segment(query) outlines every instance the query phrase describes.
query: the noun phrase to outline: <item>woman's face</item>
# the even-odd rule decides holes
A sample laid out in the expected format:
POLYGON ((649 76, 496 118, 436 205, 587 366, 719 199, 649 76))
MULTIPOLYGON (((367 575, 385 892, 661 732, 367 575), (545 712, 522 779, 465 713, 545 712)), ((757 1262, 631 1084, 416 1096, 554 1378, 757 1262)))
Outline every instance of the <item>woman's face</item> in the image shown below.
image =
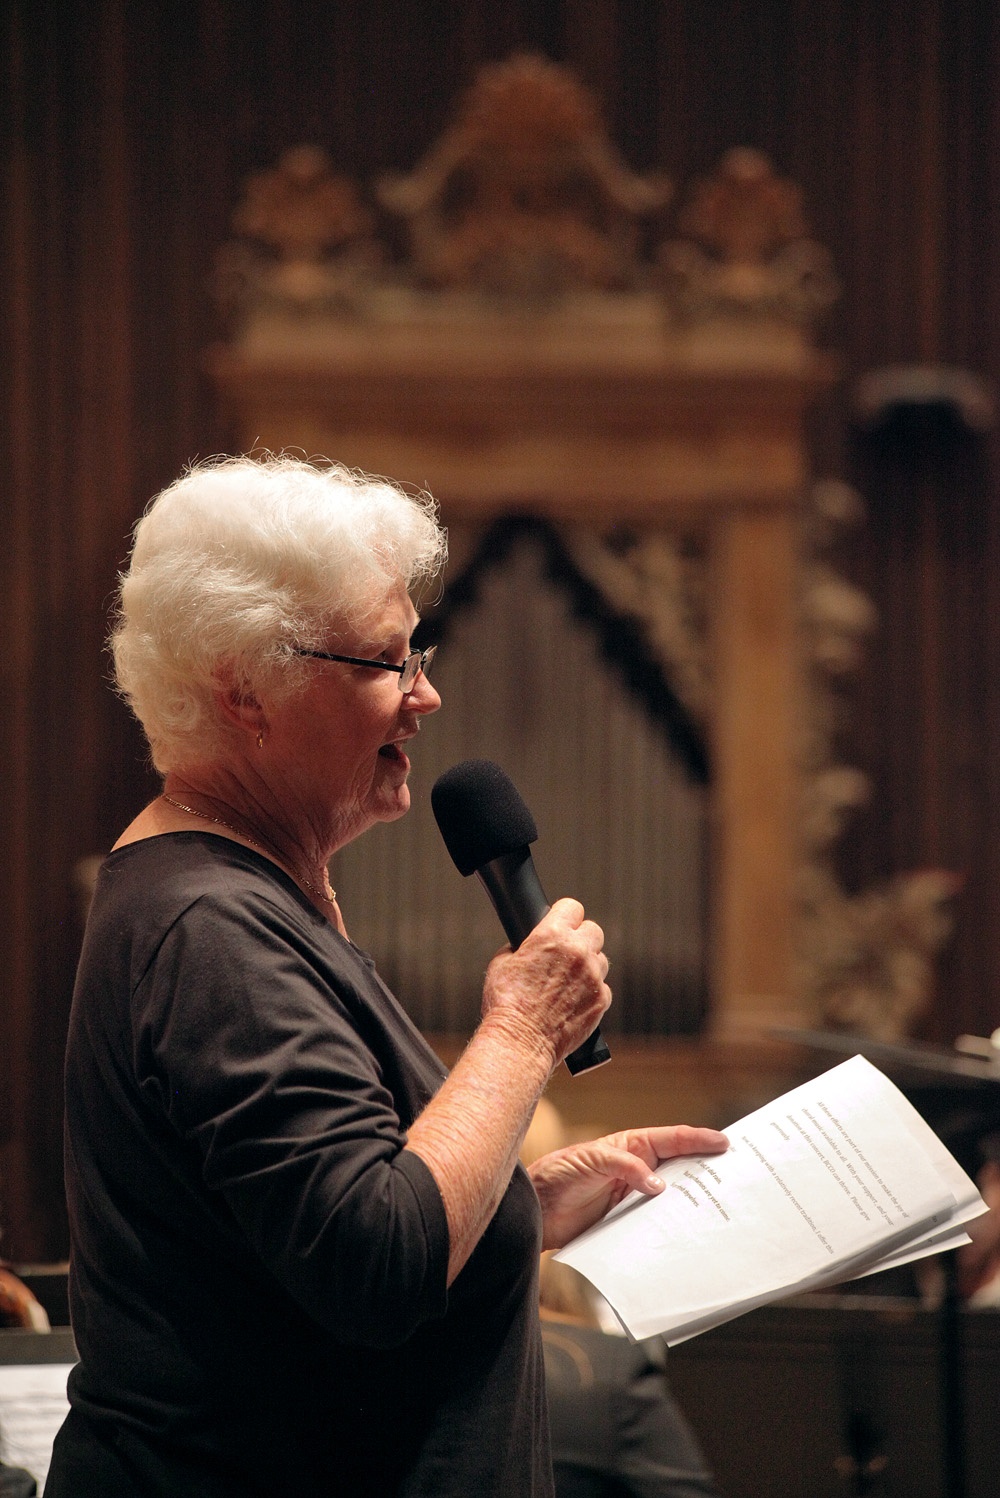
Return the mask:
MULTIPOLYGON (((309 677, 306 688, 269 715, 265 753, 280 775, 283 798, 292 798, 286 809, 295 819, 304 818, 329 847, 341 846, 376 822, 394 820, 404 815, 411 805, 407 779, 410 763, 403 745, 418 732, 422 717, 439 709, 442 700, 422 672, 409 693, 400 693, 397 672, 304 658, 309 677)), ((362 633, 343 632, 326 644, 334 652, 401 664, 411 649, 411 635, 418 617, 401 583, 371 616, 362 633)))

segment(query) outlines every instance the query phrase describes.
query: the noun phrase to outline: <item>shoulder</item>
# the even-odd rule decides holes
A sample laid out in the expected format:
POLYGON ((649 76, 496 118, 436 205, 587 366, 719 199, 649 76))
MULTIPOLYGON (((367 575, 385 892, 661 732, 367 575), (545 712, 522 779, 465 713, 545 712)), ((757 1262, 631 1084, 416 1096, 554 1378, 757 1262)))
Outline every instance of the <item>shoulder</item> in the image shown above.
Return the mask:
POLYGON ((240 1005, 268 1000, 267 971, 278 967, 287 980, 282 989, 307 994, 315 987, 353 992, 371 981, 359 956, 303 896, 291 880, 266 858, 232 841, 208 834, 180 832, 129 843, 111 853, 100 870, 86 931, 78 975, 77 994, 113 991, 131 1005, 134 1017, 163 1000, 175 1010, 205 1002, 210 991, 218 1008, 226 1008, 227 996, 240 1005))
POLYGON ((283 871, 268 858, 231 840, 209 833, 180 831, 130 842, 114 849, 99 870, 88 923, 88 937, 94 928, 105 936, 112 933, 151 951, 179 921, 185 925, 207 920, 213 923, 221 940, 227 927, 243 931, 245 935, 282 928, 306 939, 328 938, 334 930, 283 871))
POLYGON ((177 831, 146 837, 117 845, 99 868, 94 903, 122 898, 132 901, 173 901, 183 903, 200 894, 211 893, 221 897, 248 888, 269 889, 283 898, 289 895, 303 909, 312 909, 292 881, 278 866, 261 854, 230 839, 205 831, 177 831))

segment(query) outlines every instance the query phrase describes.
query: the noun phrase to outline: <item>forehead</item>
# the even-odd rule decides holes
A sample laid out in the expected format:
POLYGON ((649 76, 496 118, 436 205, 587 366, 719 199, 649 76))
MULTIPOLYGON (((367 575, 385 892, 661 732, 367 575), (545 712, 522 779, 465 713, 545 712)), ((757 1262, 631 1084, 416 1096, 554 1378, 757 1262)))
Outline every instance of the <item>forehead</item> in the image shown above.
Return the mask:
POLYGON ((371 606, 356 623, 347 625, 342 638, 353 637, 356 641, 372 645, 383 645, 389 640, 400 636, 406 642, 420 619, 403 583, 399 582, 371 606))

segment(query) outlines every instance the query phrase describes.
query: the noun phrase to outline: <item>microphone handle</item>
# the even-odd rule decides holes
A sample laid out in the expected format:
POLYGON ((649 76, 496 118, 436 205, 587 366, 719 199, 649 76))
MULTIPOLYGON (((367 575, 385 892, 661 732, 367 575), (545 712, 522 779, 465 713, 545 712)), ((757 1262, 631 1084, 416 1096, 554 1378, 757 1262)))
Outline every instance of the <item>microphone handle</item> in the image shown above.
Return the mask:
MULTIPOLYGON (((529 848, 525 847, 490 861, 476 870, 476 874, 483 885, 494 907, 514 951, 550 909, 540 883, 529 848)), ((574 1075, 601 1065, 612 1059, 609 1048, 598 1027, 589 1038, 565 1057, 568 1070, 574 1075)))

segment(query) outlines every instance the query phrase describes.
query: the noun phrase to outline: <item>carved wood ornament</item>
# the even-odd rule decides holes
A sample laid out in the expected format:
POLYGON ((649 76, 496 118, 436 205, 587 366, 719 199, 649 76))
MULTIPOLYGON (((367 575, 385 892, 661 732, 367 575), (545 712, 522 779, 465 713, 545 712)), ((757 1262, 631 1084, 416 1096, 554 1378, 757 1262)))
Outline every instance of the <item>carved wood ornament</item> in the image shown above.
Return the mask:
POLYGON ((635 620, 681 702, 704 728, 712 769, 711 1028, 719 1037, 786 1023, 839 1023, 885 1035, 904 1033, 926 1000, 951 885, 940 875, 850 900, 836 883, 830 853, 846 814, 864 796, 861 778, 837 763, 829 684, 855 658, 871 622, 869 604, 832 573, 821 555, 833 527, 850 517, 851 491, 811 481, 802 425, 807 407, 835 380, 835 363, 813 343, 816 326, 838 291, 826 251, 809 237, 800 194, 758 151, 736 149, 685 195, 668 225, 673 189, 665 177, 633 175, 607 136, 595 100, 568 71, 536 56, 485 68, 456 108, 452 123, 415 169, 364 190, 337 173, 325 151, 304 145, 249 181, 217 273, 231 334, 209 357, 243 445, 320 454, 432 490, 461 553, 496 516, 522 511, 555 523, 573 563, 615 609, 635 620), (697 567, 680 539, 695 536, 697 567), (407 250, 391 252, 401 230, 407 250))

